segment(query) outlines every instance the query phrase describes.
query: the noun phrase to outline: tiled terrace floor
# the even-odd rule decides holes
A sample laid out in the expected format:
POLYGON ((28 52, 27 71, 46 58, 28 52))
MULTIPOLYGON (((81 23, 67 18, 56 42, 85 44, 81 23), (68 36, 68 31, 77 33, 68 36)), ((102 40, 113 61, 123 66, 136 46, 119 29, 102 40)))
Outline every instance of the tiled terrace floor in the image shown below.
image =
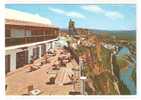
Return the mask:
MULTIPOLYGON (((39 95, 69 95, 69 92, 73 91, 73 84, 69 84, 65 85, 58 84, 59 82, 68 80, 68 77, 66 72, 73 72, 75 76, 78 80, 77 87, 76 85, 75 91, 80 92, 79 90, 80 90, 79 73, 79 71, 74 72, 72 69, 73 68, 78 69, 78 65, 74 59, 72 59, 67 65, 66 67, 58 66, 61 68, 58 70, 53 70, 51 65, 50 63, 44 64, 44 65, 40 67, 40 69, 30 72, 28 72, 29 68, 26 66, 20 68, 15 71, 16 72, 8 73, 8 75, 6 77, 6 82, 7 86, 6 95, 20 95, 27 94, 27 86, 32 85, 33 85, 34 89, 38 89, 41 90, 41 94, 39 95), (53 76, 57 76, 56 81, 55 79, 55 84, 47 84, 48 81, 49 83, 49 78, 53 76)), ((48 58, 51 59, 56 59, 57 56, 61 56, 59 54, 58 55, 48 58)), ((38 59, 39 60, 42 58, 38 59)))

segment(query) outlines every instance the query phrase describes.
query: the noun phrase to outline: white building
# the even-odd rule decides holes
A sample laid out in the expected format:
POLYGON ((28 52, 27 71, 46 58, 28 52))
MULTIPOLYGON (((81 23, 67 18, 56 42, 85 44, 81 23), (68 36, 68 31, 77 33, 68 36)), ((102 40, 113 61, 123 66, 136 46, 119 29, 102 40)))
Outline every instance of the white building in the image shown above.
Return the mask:
POLYGON ((52 24, 52 23, 49 19, 45 18, 42 17, 38 15, 34 15, 29 13, 22 12, 10 9, 6 9, 5 24, 5 46, 6 44, 5 51, 5 69, 6 73, 14 71, 18 68, 22 67, 27 64, 31 62, 32 59, 36 59, 42 56, 48 49, 56 47, 55 46, 54 44, 56 40, 57 42, 57 37, 59 33, 59 28, 52 24))

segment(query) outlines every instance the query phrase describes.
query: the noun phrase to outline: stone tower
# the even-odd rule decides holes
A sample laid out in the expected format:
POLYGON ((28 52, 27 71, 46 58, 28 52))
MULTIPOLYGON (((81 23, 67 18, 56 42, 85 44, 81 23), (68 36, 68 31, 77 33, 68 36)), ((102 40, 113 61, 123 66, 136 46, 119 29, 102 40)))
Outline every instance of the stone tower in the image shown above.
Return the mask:
POLYGON ((70 19, 69 24, 69 34, 71 35, 75 35, 76 34, 75 27, 75 22, 70 19))

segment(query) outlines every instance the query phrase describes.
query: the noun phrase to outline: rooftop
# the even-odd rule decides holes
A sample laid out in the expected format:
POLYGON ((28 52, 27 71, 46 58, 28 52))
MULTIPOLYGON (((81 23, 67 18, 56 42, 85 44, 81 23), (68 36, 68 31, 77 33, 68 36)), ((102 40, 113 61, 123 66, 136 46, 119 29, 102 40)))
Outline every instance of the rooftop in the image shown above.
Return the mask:
POLYGON ((29 13, 16 10, 6 8, 5 13, 6 24, 22 25, 33 26, 48 27, 57 27, 54 25, 53 24, 50 19, 43 17, 41 17, 41 16, 37 14, 33 14, 29 13))

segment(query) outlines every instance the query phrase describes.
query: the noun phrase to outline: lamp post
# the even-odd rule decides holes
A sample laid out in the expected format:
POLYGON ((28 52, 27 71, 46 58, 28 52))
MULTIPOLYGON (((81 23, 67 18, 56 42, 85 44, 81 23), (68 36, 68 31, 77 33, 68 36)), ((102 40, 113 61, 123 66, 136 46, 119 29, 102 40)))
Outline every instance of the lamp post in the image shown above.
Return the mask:
POLYGON ((83 59, 81 58, 79 59, 80 71, 80 93, 83 95, 85 95, 85 82, 86 78, 83 72, 84 72, 84 66, 83 59))

